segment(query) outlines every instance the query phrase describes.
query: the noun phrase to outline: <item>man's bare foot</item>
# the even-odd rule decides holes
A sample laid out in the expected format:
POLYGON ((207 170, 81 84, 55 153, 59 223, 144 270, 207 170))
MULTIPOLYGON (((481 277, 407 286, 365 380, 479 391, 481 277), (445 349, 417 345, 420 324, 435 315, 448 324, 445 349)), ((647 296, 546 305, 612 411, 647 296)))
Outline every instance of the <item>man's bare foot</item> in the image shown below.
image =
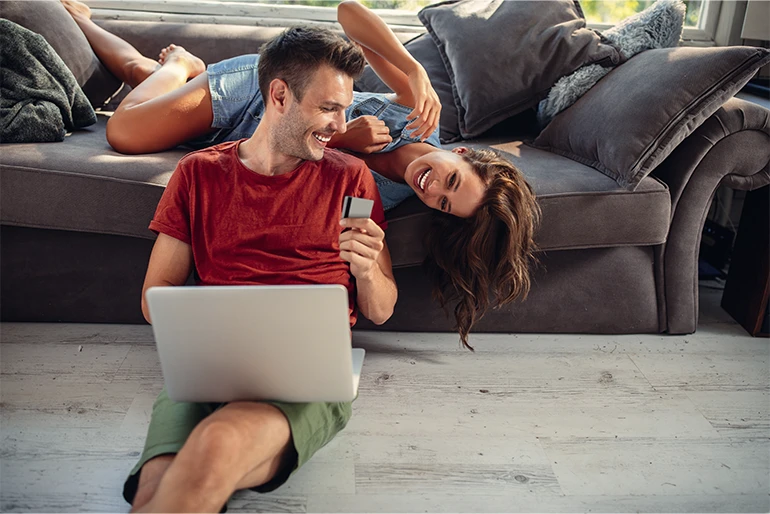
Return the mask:
POLYGON ((188 80, 193 78, 205 71, 206 69, 205 63, 199 58, 189 52, 182 47, 174 44, 171 44, 160 51, 158 62, 162 65, 173 62, 179 63, 187 67, 189 75, 188 80))
POLYGON ((139 471, 139 477, 137 490, 133 500, 132 505, 134 511, 143 508, 152 499, 163 476, 172 463, 175 456, 174 454, 164 454, 153 458, 146 462, 139 471))
POLYGON ((76 0, 60 0, 63 5, 68 12, 74 17, 72 18, 83 17, 90 19, 91 17, 91 9, 85 4, 76 0))

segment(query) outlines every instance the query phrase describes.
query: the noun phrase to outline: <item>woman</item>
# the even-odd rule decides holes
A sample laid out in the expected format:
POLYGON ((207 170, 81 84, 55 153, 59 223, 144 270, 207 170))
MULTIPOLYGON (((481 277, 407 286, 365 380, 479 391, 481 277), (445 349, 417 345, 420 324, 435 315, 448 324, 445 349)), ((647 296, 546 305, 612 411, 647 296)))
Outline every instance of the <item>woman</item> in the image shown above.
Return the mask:
MULTIPOLYGON (((387 210, 414 193, 428 206, 445 214, 436 216, 437 230, 429 231, 427 265, 434 280, 434 296, 443 306, 457 300, 454 314, 463 345, 469 347, 467 340, 470 329, 489 307, 491 289, 496 307, 526 296, 529 289, 529 267, 534 251, 532 237, 540 213, 532 192, 519 170, 495 152, 461 147, 449 151, 439 148, 438 125, 441 106, 423 67, 412 58, 380 18, 356 1, 345 1, 338 6, 338 19, 349 38, 359 44, 374 71, 394 91, 394 95, 355 92, 353 104, 346 110, 347 132, 335 135, 327 145, 354 152, 372 169, 387 210)), ((161 51, 158 62, 143 56, 128 43, 92 23, 88 6, 73 0, 61 0, 109 70, 133 88, 114 113, 107 126, 107 139, 116 151, 132 154, 157 152, 183 144, 198 148, 251 136, 259 122, 263 102, 257 84, 258 55, 240 56, 207 66, 183 48, 171 45, 161 51)))

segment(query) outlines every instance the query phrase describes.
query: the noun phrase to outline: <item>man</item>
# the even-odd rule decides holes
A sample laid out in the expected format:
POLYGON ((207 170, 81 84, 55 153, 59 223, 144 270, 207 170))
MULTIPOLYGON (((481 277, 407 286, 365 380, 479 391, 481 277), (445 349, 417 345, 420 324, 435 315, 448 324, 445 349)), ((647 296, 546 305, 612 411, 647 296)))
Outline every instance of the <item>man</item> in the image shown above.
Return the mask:
MULTIPOLYGON (((294 27, 263 46, 258 71, 260 88, 265 106, 259 126, 249 139, 217 145, 185 156, 176 168, 149 227, 158 233, 143 288, 142 310, 151 323, 143 293, 152 286, 183 285, 194 265, 202 285, 245 284, 337 283, 349 289, 351 324, 355 322, 355 304, 373 323, 384 323, 392 314, 397 294, 389 253, 384 241, 384 215, 375 182, 362 160, 325 148, 332 135, 345 132, 345 108, 352 103, 352 80, 361 73, 365 61, 360 49, 327 31, 294 27), (338 219, 344 195, 375 199, 372 219, 338 219)), ((351 414, 351 403, 284 404, 275 402, 235 402, 223 405, 171 401, 163 390, 156 400, 143 455, 124 485, 124 496, 136 511, 219 511, 235 490, 249 488, 265 492, 278 487, 346 424, 351 414)))

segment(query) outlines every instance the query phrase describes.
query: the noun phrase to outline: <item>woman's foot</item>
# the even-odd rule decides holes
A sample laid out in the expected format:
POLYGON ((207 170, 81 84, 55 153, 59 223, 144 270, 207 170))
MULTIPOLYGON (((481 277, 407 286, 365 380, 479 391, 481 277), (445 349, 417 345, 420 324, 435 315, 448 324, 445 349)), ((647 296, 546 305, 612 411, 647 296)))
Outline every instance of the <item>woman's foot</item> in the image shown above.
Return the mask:
POLYGON ((199 58, 189 52, 182 47, 177 45, 172 44, 164 48, 160 51, 158 62, 162 65, 169 63, 175 63, 184 66, 188 71, 188 80, 193 78, 205 71, 206 69, 205 63, 199 58))
POLYGON ((89 19, 91 18, 91 9, 85 4, 76 0, 60 0, 64 7, 73 17, 73 18, 82 17, 89 19))
POLYGON ((134 88, 160 67, 158 63, 152 59, 142 56, 135 48, 125 41, 101 28, 91 20, 91 9, 83 3, 76 0, 60 0, 61 3, 82 31, 97 56, 117 78, 134 88))

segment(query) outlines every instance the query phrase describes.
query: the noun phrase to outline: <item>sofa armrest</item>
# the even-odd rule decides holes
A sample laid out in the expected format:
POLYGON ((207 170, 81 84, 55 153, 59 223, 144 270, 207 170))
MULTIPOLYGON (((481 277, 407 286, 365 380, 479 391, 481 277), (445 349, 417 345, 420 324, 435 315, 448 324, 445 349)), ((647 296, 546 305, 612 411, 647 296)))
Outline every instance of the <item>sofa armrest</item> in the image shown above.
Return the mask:
POLYGON ((692 333, 696 330, 698 317, 698 256, 703 225, 717 187, 723 184, 736 189, 753 190, 770 184, 770 109, 736 98, 728 101, 678 146, 653 174, 669 186, 672 204, 669 234, 665 245, 662 274, 665 293, 668 332, 674 334, 692 333))

